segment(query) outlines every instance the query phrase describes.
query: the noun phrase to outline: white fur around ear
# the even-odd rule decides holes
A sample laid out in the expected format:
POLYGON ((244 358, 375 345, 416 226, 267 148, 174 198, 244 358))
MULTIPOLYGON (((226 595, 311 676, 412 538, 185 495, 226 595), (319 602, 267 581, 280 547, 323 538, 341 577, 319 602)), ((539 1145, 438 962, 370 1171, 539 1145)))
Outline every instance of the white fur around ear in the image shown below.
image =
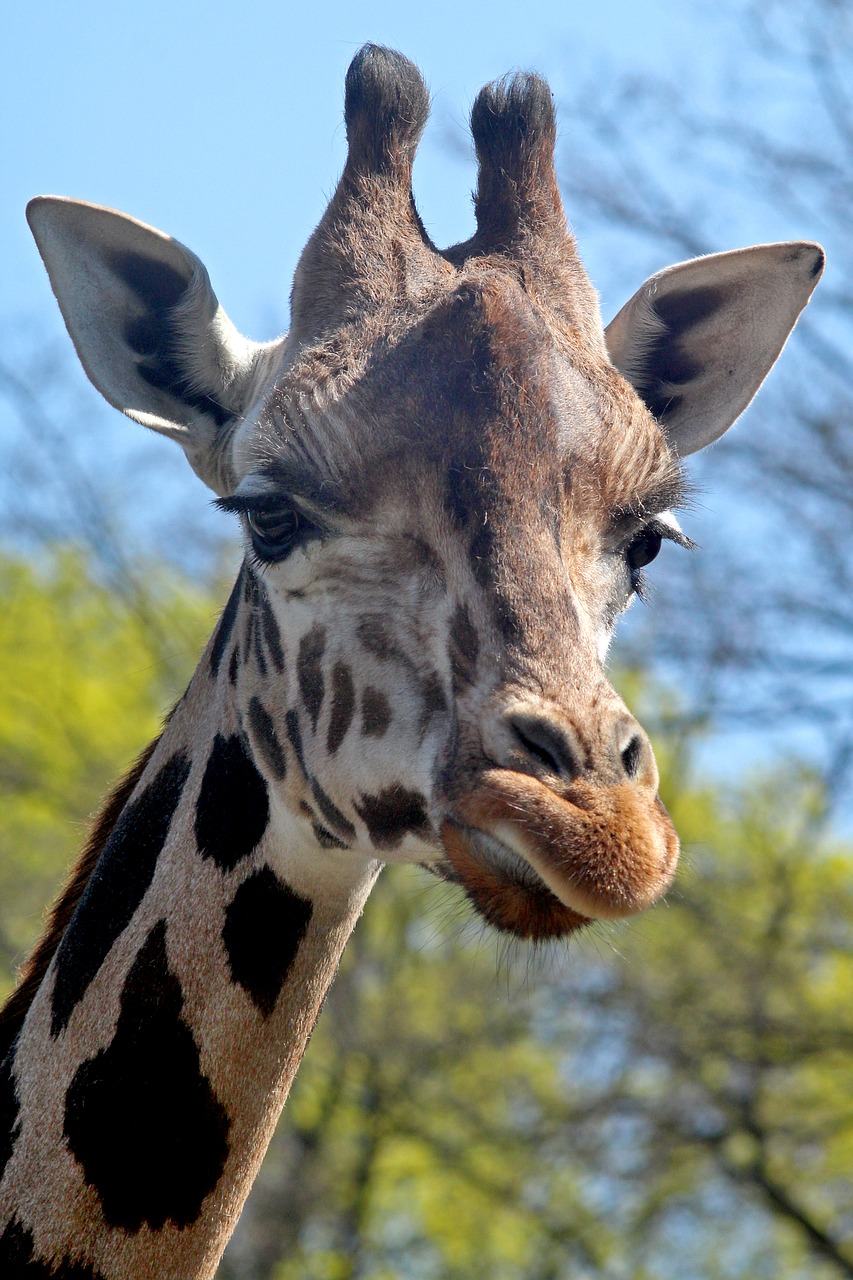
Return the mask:
POLYGON ((795 323, 820 278, 825 260, 821 246, 806 241, 765 245, 703 257, 669 267, 648 279, 607 327, 605 335, 612 362, 635 389, 662 424, 674 449, 682 456, 697 451, 721 436, 749 404, 783 347, 795 323))
POLYGON ((238 333, 219 304, 202 262, 179 242, 124 214, 85 202, 55 197, 37 197, 28 204, 27 216, 68 329, 87 375, 109 402, 135 420, 180 442, 199 476, 220 495, 231 491, 232 481, 229 444, 235 425, 244 416, 266 362, 262 357, 271 348, 250 342, 238 333))

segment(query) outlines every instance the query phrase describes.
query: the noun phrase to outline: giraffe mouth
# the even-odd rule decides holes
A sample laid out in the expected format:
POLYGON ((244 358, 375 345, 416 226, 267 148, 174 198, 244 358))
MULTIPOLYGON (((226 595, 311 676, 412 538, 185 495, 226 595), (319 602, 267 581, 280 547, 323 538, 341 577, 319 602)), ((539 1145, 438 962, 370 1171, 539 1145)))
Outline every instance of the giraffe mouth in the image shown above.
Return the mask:
POLYGON ((447 858, 444 874, 461 885, 479 913, 498 928, 532 940, 563 936, 597 919, 617 919, 639 912, 661 897, 671 883, 677 865, 679 842, 669 817, 655 792, 632 785, 603 786, 579 779, 561 797, 532 777, 504 769, 490 769, 480 775, 477 786, 462 799, 442 826, 441 834, 447 858))
POLYGON ((499 930, 527 940, 544 940, 566 936, 590 923, 590 919, 573 910, 560 901, 526 860, 507 844, 489 832, 468 826, 456 819, 447 819, 441 833, 447 859, 433 869, 446 880, 461 886, 477 912, 490 924, 499 930))

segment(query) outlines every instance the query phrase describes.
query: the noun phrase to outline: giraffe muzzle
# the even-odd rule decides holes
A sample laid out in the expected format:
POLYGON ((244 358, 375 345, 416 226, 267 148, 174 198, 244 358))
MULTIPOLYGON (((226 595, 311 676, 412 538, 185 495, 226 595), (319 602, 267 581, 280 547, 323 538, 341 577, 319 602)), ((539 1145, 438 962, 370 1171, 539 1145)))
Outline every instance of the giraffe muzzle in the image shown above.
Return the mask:
POLYGON ((453 878, 460 882, 479 911, 497 926, 526 937, 546 937, 569 933, 594 919, 613 920, 639 913, 664 895, 675 874, 679 850, 678 836, 655 790, 628 780, 608 786, 580 777, 558 794, 537 778, 505 768, 483 770, 474 787, 458 803, 441 831, 453 878))

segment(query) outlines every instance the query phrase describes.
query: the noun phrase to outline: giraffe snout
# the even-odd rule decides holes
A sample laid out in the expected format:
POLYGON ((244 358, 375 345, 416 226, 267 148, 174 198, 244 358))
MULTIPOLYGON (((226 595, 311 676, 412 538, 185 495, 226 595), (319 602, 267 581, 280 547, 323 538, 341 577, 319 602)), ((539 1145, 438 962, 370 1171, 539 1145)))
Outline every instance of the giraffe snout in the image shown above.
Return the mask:
POLYGON ((639 723, 624 709, 615 709, 601 718, 596 732, 583 734, 557 709, 536 701, 514 703, 500 714, 486 740, 490 756, 500 766, 531 775, 558 792, 582 778, 599 785, 616 786, 631 784, 656 793, 659 777, 651 742, 639 723))
POLYGON ((594 919, 617 919, 645 909, 664 894, 675 873, 679 849, 677 834, 657 794, 658 773, 652 747, 644 730, 612 693, 592 698, 582 727, 548 700, 524 696, 502 706, 482 723, 484 766, 469 777, 469 788, 456 802, 441 830, 451 878, 462 884, 477 909, 496 926, 524 937, 549 937, 567 933, 594 919))

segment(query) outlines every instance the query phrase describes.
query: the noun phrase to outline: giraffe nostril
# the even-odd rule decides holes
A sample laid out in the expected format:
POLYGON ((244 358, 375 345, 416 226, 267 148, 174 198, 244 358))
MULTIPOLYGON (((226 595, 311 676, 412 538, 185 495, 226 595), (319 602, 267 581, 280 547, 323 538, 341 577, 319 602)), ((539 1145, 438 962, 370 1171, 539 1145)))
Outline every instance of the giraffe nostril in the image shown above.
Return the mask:
POLYGON ((537 716, 522 714, 508 716, 507 723, 513 735, 515 748, 521 747, 527 763, 535 765, 537 773, 543 770, 565 780, 570 780, 577 776, 580 769, 576 747, 569 735, 562 727, 537 716))
POLYGON ((639 734, 634 734, 620 753, 620 757, 625 774, 630 778, 635 778, 639 772, 644 752, 643 742, 639 734))

